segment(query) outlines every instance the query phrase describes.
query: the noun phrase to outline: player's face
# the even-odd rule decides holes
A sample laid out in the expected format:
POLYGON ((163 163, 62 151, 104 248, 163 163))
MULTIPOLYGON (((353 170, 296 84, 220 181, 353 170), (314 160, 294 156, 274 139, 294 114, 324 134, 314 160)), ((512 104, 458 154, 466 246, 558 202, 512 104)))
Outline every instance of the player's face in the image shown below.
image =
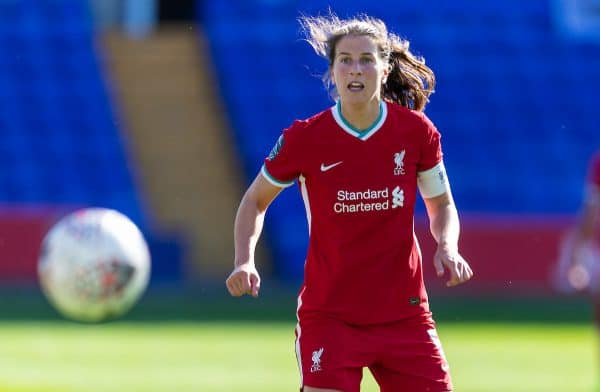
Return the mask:
POLYGON ((361 103, 378 102, 380 97, 381 86, 384 79, 387 74, 387 64, 379 57, 376 43, 371 37, 363 35, 348 35, 340 39, 336 46, 335 56, 331 71, 336 88, 342 102, 358 104, 361 103))

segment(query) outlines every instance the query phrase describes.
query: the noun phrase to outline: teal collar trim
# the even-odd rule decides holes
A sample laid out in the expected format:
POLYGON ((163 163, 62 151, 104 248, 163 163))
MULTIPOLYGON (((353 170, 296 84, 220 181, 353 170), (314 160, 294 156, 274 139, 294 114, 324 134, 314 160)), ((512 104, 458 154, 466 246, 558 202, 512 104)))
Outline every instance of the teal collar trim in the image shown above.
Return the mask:
POLYGON ((385 121, 387 117, 387 106, 382 100, 380 103, 380 110, 378 116, 371 126, 364 130, 360 130, 351 125, 343 116, 341 110, 341 104, 339 100, 336 103, 331 109, 333 116, 338 125, 345 131, 354 136, 362 140, 366 140, 379 130, 385 121))

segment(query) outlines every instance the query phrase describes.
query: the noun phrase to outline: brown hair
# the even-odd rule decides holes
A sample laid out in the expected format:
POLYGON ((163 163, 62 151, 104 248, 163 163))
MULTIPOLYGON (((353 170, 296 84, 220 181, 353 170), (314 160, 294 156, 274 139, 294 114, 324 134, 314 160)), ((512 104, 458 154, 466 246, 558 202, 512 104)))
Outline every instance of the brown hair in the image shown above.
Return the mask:
MULTIPOLYGON (((377 46, 380 58, 389 64, 389 73, 386 80, 381 89, 382 99, 387 100, 418 111, 423 111, 429 100, 429 96, 434 92, 435 82, 435 76, 433 72, 425 63, 424 58, 416 56, 409 50, 409 42, 392 33, 388 32, 386 25, 382 20, 365 15, 361 15, 347 19, 341 19, 330 11, 327 16, 321 16, 315 17, 303 16, 299 18, 306 40, 310 44, 317 54, 327 59, 331 68, 333 64, 337 44, 342 37, 349 35, 365 35, 371 37, 377 46)), ((326 85, 335 97, 335 90, 331 89, 332 83, 329 70, 323 78, 326 85)))

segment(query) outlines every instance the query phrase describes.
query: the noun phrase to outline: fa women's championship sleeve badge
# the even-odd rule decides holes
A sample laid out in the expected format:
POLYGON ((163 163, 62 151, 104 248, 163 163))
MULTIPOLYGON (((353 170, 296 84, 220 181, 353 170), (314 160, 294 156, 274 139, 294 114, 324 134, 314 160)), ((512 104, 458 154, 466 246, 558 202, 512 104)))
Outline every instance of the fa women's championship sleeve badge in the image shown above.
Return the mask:
POLYGON ((283 135, 280 135, 278 139, 268 156, 268 160, 272 160, 278 155, 282 148, 284 143, 284 139, 283 135))
POLYGON ((403 175, 405 174, 404 165, 404 159, 406 151, 402 150, 401 152, 398 152, 394 154, 394 162, 395 164, 394 175, 403 175))

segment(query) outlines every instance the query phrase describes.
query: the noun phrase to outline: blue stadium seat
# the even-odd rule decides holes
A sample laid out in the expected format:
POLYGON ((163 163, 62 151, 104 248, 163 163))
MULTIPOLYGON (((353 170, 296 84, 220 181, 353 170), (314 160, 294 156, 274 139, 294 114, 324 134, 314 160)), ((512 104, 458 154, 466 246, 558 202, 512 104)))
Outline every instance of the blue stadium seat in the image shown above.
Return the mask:
POLYGON ((114 119, 101 70, 98 66, 98 55, 94 43, 91 17, 86 3, 78 0, 13 0, 0 2, 0 102, 3 108, 0 118, 0 131, 3 171, 10 174, 0 176, 0 197, 2 202, 45 204, 84 205, 93 204, 110 208, 118 208, 143 227, 147 220, 126 162, 127 158, 114 119))

